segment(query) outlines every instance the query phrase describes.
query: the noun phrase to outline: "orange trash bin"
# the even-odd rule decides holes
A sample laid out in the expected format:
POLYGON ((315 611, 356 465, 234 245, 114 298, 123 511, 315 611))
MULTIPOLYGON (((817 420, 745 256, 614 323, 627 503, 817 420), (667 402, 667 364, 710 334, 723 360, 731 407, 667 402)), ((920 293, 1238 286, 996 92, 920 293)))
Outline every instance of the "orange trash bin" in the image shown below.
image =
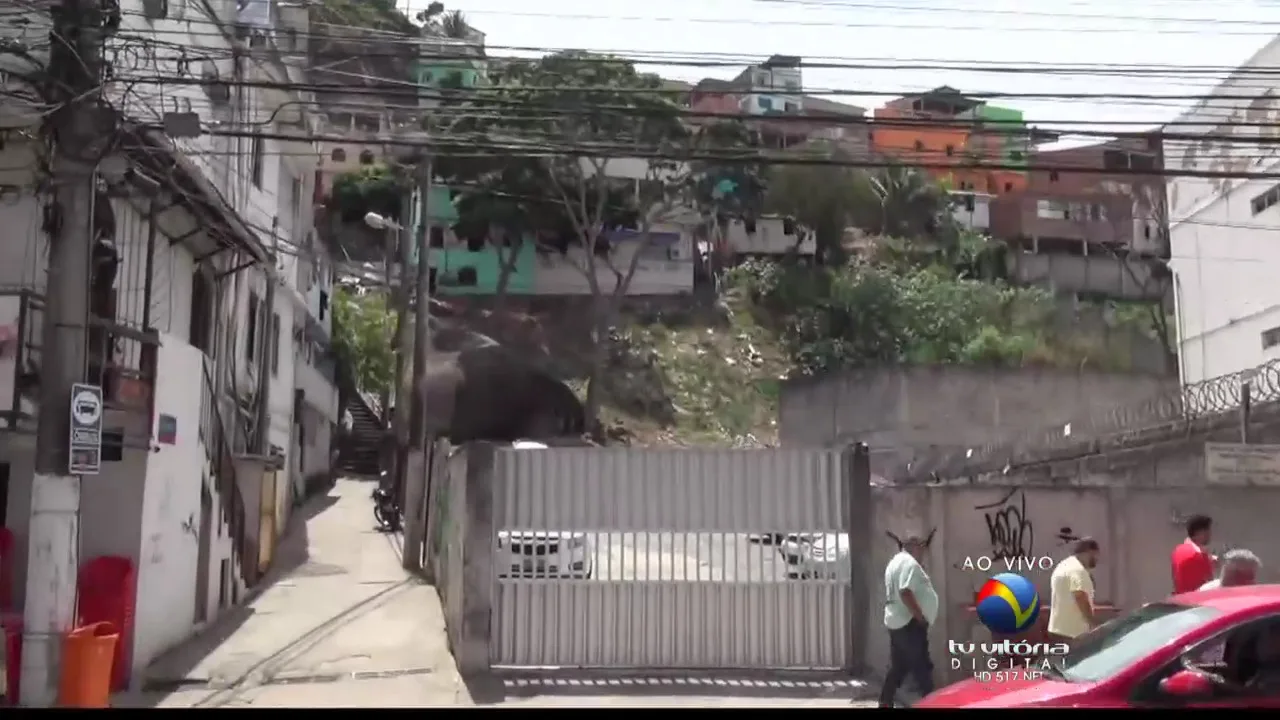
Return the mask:
POLYGON ((119 634, 113 623, 99 622, 75 629, 68 634, 64 641, 61 674, 59 683, 58 706, 82 708, 110 708, 111 682, 115 648, 119 638, 119 634))

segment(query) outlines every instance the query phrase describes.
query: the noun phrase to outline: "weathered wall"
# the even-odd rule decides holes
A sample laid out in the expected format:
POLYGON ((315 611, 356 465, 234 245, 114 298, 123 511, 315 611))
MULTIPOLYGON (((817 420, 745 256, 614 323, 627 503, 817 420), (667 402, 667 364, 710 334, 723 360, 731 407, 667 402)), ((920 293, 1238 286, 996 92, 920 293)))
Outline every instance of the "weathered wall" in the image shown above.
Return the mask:
MULTIPOLYGON (((1038 477, 1049 473, 980 479, 979 484, 914 487, 883 487, 874 489, 875 548, 871 566, 881 570, 898 546, 886 533, 934 535, 927 567, 943 600, 938 630, 932 634, 934 659, 944 677, 947 639, 975 640, 986 634, 971 610, 973 595, 990 575, 1006 569, 1001 565, 986 572, 964 568, 966 558, 1014 556, 1065 558, 1075 538, 1091 536, 1101 544, 1102 560, 1095 572, 1098 603, 1126 610, 1167 596, 1171 589, 1169 557, 1174 546, 1185 538, 1184 521, 1193 513, 1206 513, 1215 519, 1213 550, 1218 553, 1234 547, 1250 548, 1272 563, 1267 549, 1280 545, 1280 529, 1268 521, 1280 503, 1280 487, 1211 487, 1203 480, 1201 441, 1167 449, 1160 457, 1146 449, 1143 454, 1082 463, 1077 477, 1053 481, 1038 477), (1101 463, 1110 461, 1110 471, 1101 463)), ((873 667, 884 667, 888 658, 887 637, 877 616, 867 654, 873 667)), ((1048 601, 1048 571, 1020 571, 1038 584, 1043 602, 1048 601)), ((1280 582, 1280 567, 1263 567, 1262 582, 1280 582)), ((883 608, 883 598, 877 598, 872 610, 883 608)))
POLYGON ((784 385, 780 400, 780 437, 784 445, 833 446, 861 440, 871 446, 873 473, 884 475, 932 448, 956 448, 1002 440, 1033 429, 1077 420, 1115 406, 1140 402, 1175 384, 1177 380, 1151 375, 1028 368, 1015 370, 933 366, 852 371, 822 378, 790 381, 784 385))

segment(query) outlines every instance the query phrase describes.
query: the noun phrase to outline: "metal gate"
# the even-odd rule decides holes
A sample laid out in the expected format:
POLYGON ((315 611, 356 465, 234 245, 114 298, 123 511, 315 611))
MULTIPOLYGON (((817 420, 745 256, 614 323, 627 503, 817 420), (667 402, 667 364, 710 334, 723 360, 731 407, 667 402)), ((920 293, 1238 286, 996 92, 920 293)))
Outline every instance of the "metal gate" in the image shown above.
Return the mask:
POLYGON ((499 451, 494 470, 494 566, 497 571, 490 659, 496 667, 652 668, 675 669, 846 668, 850 661, 851 603, 847 489, 840 451, 776 449, 731 450, 557 449, 499 451))

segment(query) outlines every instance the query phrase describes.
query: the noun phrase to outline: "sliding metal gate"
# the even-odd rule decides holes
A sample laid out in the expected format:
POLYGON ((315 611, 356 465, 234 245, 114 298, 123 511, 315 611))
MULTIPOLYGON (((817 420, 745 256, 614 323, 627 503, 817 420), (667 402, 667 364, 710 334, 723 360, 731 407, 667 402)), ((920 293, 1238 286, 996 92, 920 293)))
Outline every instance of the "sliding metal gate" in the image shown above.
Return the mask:
POLYGON ((529 667, 741 669, 756 668, 844 668, 849 664, 850 622, 847 494, 839 451, 778 449, 740 450, 675 450, 560 448, 539 450, 500 450, 495 468, 494 502, 496 587, 490 656, 493 666, 529 667))

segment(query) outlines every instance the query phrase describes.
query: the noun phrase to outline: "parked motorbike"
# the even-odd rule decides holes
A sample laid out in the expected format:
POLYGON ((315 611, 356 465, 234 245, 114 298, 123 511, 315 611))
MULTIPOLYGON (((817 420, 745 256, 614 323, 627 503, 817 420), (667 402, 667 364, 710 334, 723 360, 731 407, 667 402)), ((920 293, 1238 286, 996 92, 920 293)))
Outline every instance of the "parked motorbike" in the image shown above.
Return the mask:
POLYGON ((380 527, 389 532, 398 532, 401 528, 401 510, 397 502, 396 493, 380 485, 372 494, 372 499, 374 503, 374 517, 380 527))

